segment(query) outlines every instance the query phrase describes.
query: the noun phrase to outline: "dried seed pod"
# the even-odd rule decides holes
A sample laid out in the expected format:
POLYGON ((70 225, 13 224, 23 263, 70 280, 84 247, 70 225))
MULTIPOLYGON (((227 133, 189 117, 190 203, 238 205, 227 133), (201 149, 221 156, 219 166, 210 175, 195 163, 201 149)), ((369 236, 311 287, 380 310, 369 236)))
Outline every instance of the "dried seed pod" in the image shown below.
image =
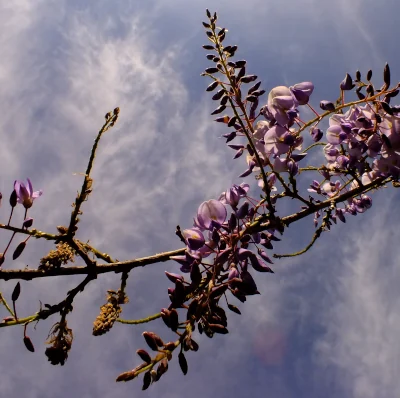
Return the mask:
POLYGON ((356 72, 356 79, 355 79, 357 82, 361 80, 361 73, 358 69, 356 72))
POLYGON ((372 70, 368 70, 366 77, 367 80, 370 81, 372 77, 372 70))
POLYGON ((206 50, 214 50, 215 52, 215 47, 211 45, 203 45, 202 47, 206 50))

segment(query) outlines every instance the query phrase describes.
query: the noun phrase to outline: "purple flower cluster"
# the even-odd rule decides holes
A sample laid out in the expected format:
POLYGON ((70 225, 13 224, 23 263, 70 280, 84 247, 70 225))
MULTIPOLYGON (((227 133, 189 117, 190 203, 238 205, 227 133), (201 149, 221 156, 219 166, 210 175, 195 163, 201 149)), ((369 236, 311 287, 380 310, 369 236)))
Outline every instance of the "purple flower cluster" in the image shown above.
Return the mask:
MULTIPOLYGON (((213 199, 202 203, 199 207, 194 222, 193 228, 183 230, 182 234, 187 246, 186 255, 171 257, 180 264, 182 273, 189 273, 192 283, 182 288, 183 276, 175 274, 167 273, 167 277, 175 283, 175 287, 168 290, 171 301, 171 308, 181 305, 186 296, 194 292, 201 281, 210 286, 211 292, 218 291, 229 291, 242 302, 246 301, 246 296, 258 293, 257 287, 253 278, 249 271, 249 265, 257 272, 273 272, 267 263, 273 263, 264 249, 273 249, 272 241, 280 240, 274 235, 274 229, 267 230, 262 232, 248 232, 248 226, 257 214, 251 199, 247 194, 249 188, 248 184, 232 185, 229 190, 223 192, 218 200, 213 199), (255 247, 256 253, 248 249, 251 246, 255 247)), ((214 307, 218 302, 220 294, 212 294, 214 307)), ((198 297, 199 300, 208 300, 204 297, 198 297)), ((208 323, 203 318, 202 323, 208 323)))
MULTIPOLYGON (((296 150, 300 150, 303 142, 303 138, 293 127, 295 123, 300 123, 299 116, 299 107, 307 105, 314 88, 312 82, 302 82, 290 87, 280 86, 273 88, 268 95, 268 103, 259 111, 265 120, 259 120, 253 128, 251 137, 253 144, 258 156, 255 156, 254 152, 250 146, 229 144, 231 148, 236 150, 235 158, 240 157, 246 149, 248 153, 247 159, 248 169, 239 176, 244 178, 254 172, 259 171, 260 167, 272 166, 272 171, 279 173, 284 172, 288 172, 293 176, 298 173, 298 162, 307 155, 303 153, 292 153, 296 150)), ((232 138, 230 135, 226 136, 228 143, 232 138)), ((251 92, 252 88, 248 90, 251 92)))
POLYGON ((326 138, 329 144, 324 147, 324 154, 327 161, 326 165, 331 174, 339 174, 355 168, 361 176, 362 184, 367 184, 379 177, 391 177, 396 180, 400 177, 400 119, 399 115, 400 111, 395 108, 389 108, 391 113, 387 112, 389 105, 377 102, 374 107, 369 104, 362 106, 353 106, 344 114, 333 114, 329 120, 329 127, 326 132, 326 138))

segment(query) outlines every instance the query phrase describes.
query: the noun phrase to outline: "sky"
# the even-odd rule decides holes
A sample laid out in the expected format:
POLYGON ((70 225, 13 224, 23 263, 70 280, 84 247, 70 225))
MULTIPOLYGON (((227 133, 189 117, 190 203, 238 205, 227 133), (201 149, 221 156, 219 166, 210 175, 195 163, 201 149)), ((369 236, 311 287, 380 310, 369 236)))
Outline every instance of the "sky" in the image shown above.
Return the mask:
MULTIPOLYGON (((202 45, 207 42, 201 22, 205 20, 205 8, 218 12, 220 25, 229 29, 226 41, 239 46, 238 59, 248 60, 248 70, 260 76, 265 90, 311 80, 316 86, 311 101, 316 108, 321 99, 335 100, 338 95, 338 85, 347 72, 372 70, 379 83, 385 61, 392 67, 392 81, 399 81, 400 62, 396 37, 399 8, 398 0, 287 0, 141 1, 0 1, 0 43, 2 51, 0 66, 0 133, 3 138, 0 148, 0 191, 7 200, 14 180, 30 177, 35 188, 45 191, 31 209, 35 228, 55 234, 55 226, 66 224, 97 132, 102 125, 105 113, 119 106, 121 111, 117 125, 103 136, 95 163, 93 193, 83 209, 78 236, 122 261, 180 248, 180 243, 174 234, 176 225, 189 229, 200 202, 217 197, 232 184, 244 181, 237 177, 246 167, 243 160, 232 160, 233 154, 219 137, 227 132, 221 124, 213 123, 211 97, 204 91, 209 81, 199 75, 208 65, 202 45)), ((188 353, 189 373, 184 377, 174 360, 167 374, 147 391, 141 392, 141 380, 115 384, 117 374, 135 367, 140 361, 134 351, 146 347, 141 332, 155 330, 167 341, 173 337, 160 320, 148 325, 134 326, 116 324, 111 332, 97 338, 91 335, 92 325, 109 289, 118 289, 119 275, 102 275, 76 298, 73 312, 68 319, 74 334, 73 346, 65 367, 50 366, 44 354, 46 337, 56 317, 27 329, 37 351, 32 354, 22 344, 23 327, 0 329, 2 392, 6 397, 47 398, 76 396, 86 398, 140 396, 174 398, 190 393, 192 398, 208 395, 235 398, 246 396, 275 398, 316 397, 392 398, 400 396, 400 313, 399 229, 398 192, 390 187, 374 194, 372 208, 325 233, 315 247, 303 256, 274 262, 274 274, 257 274, 257 285, 262 295, 250 297, 245 304, 237 303, 243 315, 229 314, 229 335, 210 338, 197 335, 200 351, 188 353)), ((179 266, 172 261, 134 270, 129 278, 127 291, 130 301, 121 313, 124 319, 135 319, 157 312, 168 304, 166 270, 177 273, 179 266)), ((18 312, 25 317, 39 310, 39 303, 57 303, 83 278, 65 277, 23 282, 18 312)), ((313 234, 312 217, 288 228, 275 253, 295 252, 305 246, 313 234)), ((31 240, 18 261, 7 261, 2 268, 37 267, 40 259, 52 248, 51 243, 31 240)), ((16 281, 0 281, 0 291, 9 298, 16 281)), ((6 199, 0 209, 1 222, 6 222, 10 213, 6 199)), ((3 230, 0 241, 5 246, 10 235, 3 230)), ((0 316, 7 316, 6 309, 0 308, 0 316)), ((245 182, 256 185, 250 176, 245 182)))

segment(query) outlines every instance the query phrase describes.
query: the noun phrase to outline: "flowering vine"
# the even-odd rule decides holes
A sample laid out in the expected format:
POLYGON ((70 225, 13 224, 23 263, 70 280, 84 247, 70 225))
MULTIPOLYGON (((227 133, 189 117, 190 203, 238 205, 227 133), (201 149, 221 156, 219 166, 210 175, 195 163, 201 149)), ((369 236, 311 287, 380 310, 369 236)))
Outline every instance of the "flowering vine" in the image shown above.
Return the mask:
POLYGON ((365 80, 357 70, 354 81, 348 72, 339 86, 339 97, 337 101, 321 100, 317 111, 309 104, 314 90, 314 84, 308 81, 270 88, 267 94, 257 76, 247 72, 247 61, 236 59, 237 46, 226 45, 227 29, 217 27, 217 14, 207 11, 208 22, 203 22, 209 42, 203 46, 212 65, 201 74, 212 80, 206 89, 217 105, 212 114, 217 122, 229 128, 223 135, 229 148, 234 151, 233 158, 243 162, 243 171, 239 178, 248 180, 228 187, 220 196, 201 203, 191 225, 184 229, 178 226, 175 233, 185 247, 144 258, 118 262, 108 254, 76 238, 83 204, 93 191, 91 173, 100 139, 118 120, 120 108, 106 114, 105 121, 94 143, 81 189, 76 197, 68 226, 58 226, 56 235, 32 229, 33 221, 27 213, 43 191, 34 192, 31 181, 16 181, 10 197, 11 213, 7 224, 0 224, 0 228, 13 232, 10 240, 0 257, 0 279, 30 279, 42 277, 81 274, 85 275, 83 281, 68 293, 63 301, 54 305, 47 304, 32 316, 17 317, 16 303, 22 292, 18 281, 11 298, 12 307, 0 292, 0 299, 10 315, 0 323, 0 327, 24 326, 23 342, 29 351, 34 351, 34 346, 27 332, 28 324, 59 314, 60 318, 51 329, 45 354, 52 365, 64 365, 73 342, 73 332, 68 326, 67 319, 75 299, 102 272, 120 272, 122 276, 119 290, 108 290, 107 298, 94 322, 93 335, 98 336, 110 331, 116 322, 131 325, 150 322, 159 318, 176 336, 176 340, 167 342, 152 331, 143 332, 143 337, 152 354, 143 348, 137 350, 141 363, 133 369, 120 374, 116 381, 129 381, 143 374, 143 390, 158 381, 168 370, 169 362, 176 356, 184 375, 190 370, 184 352, 199 350, 199 344, 192 338, 195 331, 208 337, 229 332, 227 310, 240 315, 241 311, 234 302, 244 303, 259 292, 257 285, 258 273, 272 274, 274 261, 280 258, 300 255, 309 250, 323 233, 331 229, 337 221, 346 222, 346 217, 361 214, 371 208, 373 191, 389 184, 398 187, 400 175, 400 106, 390 103, 399 93, 400 84, 391 85, 389 65, 384 66, 382 87, 376 87, 372 81, 372 71, 367 72, 365 80), (173 259, 179 266, 180 272, 165 272, 166 276, 171 283, 166 304, 158 313, 136 320, 120 319, 124 307, 128 302, 127 287, 129 274, 134 268, 173 259), (56 247, 43 257, 36 269, 11 270, 6 268, 10 244, 18 233, 27 237, 18 244, 11 257, 15 260, 22 255, 30 237, 52 240, 56 247), (307 216, 314 225, 315 231, 308 245, 298 252, 284 254, 274 253, 274 245, 284 239, 286 227, 307 216), (294 213, 284 215, 278 212, 282 198, 291 198, 297 207, 294 213), (13 212, 19 203, 26 211, 21 227, 11 226, 13 212), (322 164, 316 166, 306 165, 310 151, 320 151, 322 164), (70 266, 78 257, 84 262, 85 266, 70 266), (315 116, 305 122, 305 108, 315 116), (348 96, 355 97, 346 103, 348 96))

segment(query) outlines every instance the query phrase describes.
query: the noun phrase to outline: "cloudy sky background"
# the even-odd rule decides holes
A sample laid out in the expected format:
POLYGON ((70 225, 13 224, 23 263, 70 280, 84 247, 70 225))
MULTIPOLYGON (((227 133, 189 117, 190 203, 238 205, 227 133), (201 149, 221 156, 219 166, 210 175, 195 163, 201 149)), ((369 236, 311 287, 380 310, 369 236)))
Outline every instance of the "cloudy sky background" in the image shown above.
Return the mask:
MULTIPOLYGON (((345 73, 372 69, 379 80, 385 61, 390 63, 393 81, 399 81, 400 62, 396 37, 399 6, 396 0, 340 0, 328 1, 314 0, 182 1, 28 1, 0 2, 0 41, 2 52, 0 67, 0 129, 3 139, 0 148, 0 190, 7 199, 14 180, 30 177, 36 189, 43 188, 44 194, 32 209, 36 228, 50 232, 68 221, 74 196, 80 186, 90 150, 105 113, 118 105, 122 110, 117 126, 104 136, 94 165, 94 193, 84 207, 78 236, 120 260, 134 258, 179 248, 174 226, 189 227, 200 202, 219 196, 245 168, 244 162, 231 160, 232 154, 218 137, 227 131, 220 125, 212 123, 213 102, 204 90, 209 82, 199 75, 207 65, 201 45, 207 43, 201 23, 206 8, 219 11, 220 23, 229 30, 227 41, 239 45, 238 58, 249 61, 249 69, 262 78, 264 89, 311 80, 316 86, 312 102, 317 106, 320 99, 337 99, 337 88, 345 73)), ((275 263, 276 275, 256 275, 261 294, 240 305, 242 316, 229 315, 229 335, 211 339, 199 335, 200 352, 188 353, 189 373, 184 378, 175 360, 161 380, 142 394, 140 380, 116 385, 114 377, 140 363, 134 350, 145 346, 141 331, 158 330, 166 341, 172 338, 160 320, 145 326, 116 325, 112 332, 100 337, 91 337, 92 323, 105 299, 106 289, 118 289, 119 275, 103 275, 77 298, 69 322, 75 335, 73 347, 65 367, 50 366, 44 354, 46 336, 56 317, 28 330, 37 350, 30 354, 22 344, 23 327, 0 329, 2 395, 35 398, 79 396, 83 398, 141 396, 179 397, 189 393, 194 398, 210 395, 222 397, 396 397, 400 396, 400 358, 399 272, 398 192, 390 188, 375 195, 373 208, 324 234, 318 245, 302 257, 275 263)), ((123 318, 139 318, 156 312, 168 303, 164 270, 177 271, 179 266, 172 262, 134 271, 129 279, 130 304, 124 307, 123 318)), ((18 314, 23 317, 38 310, 39 302, 58 303, 83 277, 58 279, 23 282, 18 314)), ((275 252, 292 252, 305 246, 313 232, 311 219, 290 228, 275 252)), ((19 262, 6 262, 5 267, 35 266, 52 245, 41 241, 31 241, 19 262)), ((13 282, 0 282, 0 290, 9 297, 14 286, 13 282)), ((7 221, 9 208, 6 199, 1 209, 2 221, 7 221)), ((3 231, 1 241, 5 245, 10 235, 3 231)))

